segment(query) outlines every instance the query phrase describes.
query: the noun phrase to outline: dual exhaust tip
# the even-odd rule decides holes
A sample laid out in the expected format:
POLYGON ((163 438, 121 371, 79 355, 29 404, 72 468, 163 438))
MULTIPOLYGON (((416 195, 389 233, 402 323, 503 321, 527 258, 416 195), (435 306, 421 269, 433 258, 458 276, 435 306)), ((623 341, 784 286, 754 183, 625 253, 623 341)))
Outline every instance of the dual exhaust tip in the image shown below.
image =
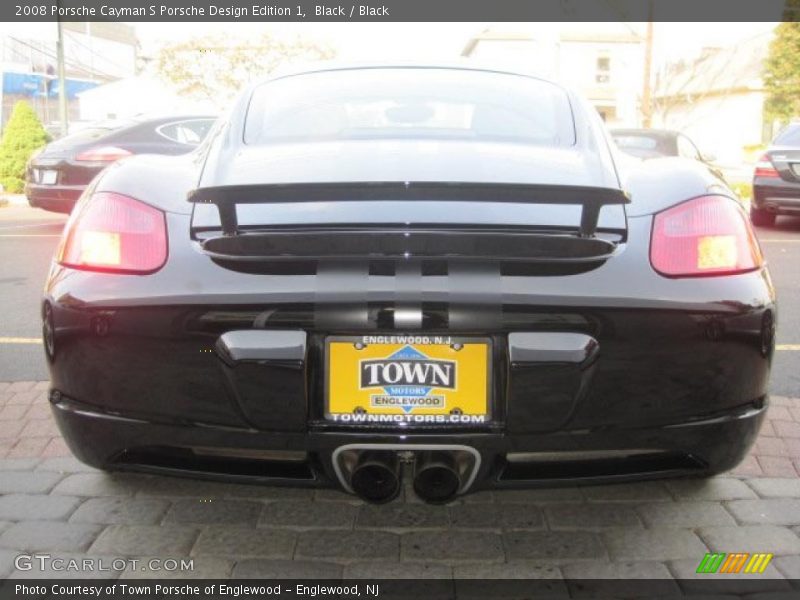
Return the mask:
MULTIPOLYGON (((373 450, 361 452, 350 476, 350 485, 354 493, 367 502, 378 504, 389 502, 398 496, 402 487, 402 466, 398 452, 373 450)), ((436 504, 447 503, 457 495, 462 485, 462 478, 457 460, 453 453, 444 451, 423 451, 415 455, 413 466, 413 488, 418 497, 429 503, 436 504)))

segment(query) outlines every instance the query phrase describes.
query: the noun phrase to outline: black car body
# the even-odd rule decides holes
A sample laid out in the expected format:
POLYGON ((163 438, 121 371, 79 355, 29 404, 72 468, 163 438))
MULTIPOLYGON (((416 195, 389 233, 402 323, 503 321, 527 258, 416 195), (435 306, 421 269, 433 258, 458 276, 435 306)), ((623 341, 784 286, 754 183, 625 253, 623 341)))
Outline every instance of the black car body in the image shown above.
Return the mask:
POLYGON ((753 181, 753 201, 751 207, 751 216, 754 224, 761 226, 772 226, 778 215, 800 215, 800 123, 794 123, 787 126, 777 135, 768 149, 756 164, 753 181))
POLYGON ((624 152, 640 159, 646 159, 670 157, 681 157, 703 163, 716 177, 723 178, 723 172, 715 165, 711 156, 700 151, 695 143, 685 134, 679 131, 658 129, 626 129, 616 128, 611 130, 612 137, 619 148, 624 152))
POLYGON ((175 155, 187 153, 200 143, 213 125, 214 117, 186 115, 144 119, 98 122, 49 144, 32 158, 27 165, 25 192, 30 205, 54 212, 69 213, 86 187, 99 172, 111 163, 121 158, 135 154, 152 154, 175 155))
POLYGON ((714 473, 731 468, 744 457, 764 418, 775 325, 775 293, 746 215, 725 186, 694 161, 663 159, 637 163, 635 171, 622 173, 609 136, 591 105, 552 82, 512 73, 457 67, 330 67, 277 76, 246 91, 196 152, 177 158, 136 157, 117 162, 96 179, 73 213, 48 279, 43 306, 45 345, 52 377, 51 404, 59 426, 75 455, 90 465, 243 481, 340 487, 373 501, 389 500, 398 490, 402 463, 413 463, 414 488, 433 503, 474 489, 714 473))

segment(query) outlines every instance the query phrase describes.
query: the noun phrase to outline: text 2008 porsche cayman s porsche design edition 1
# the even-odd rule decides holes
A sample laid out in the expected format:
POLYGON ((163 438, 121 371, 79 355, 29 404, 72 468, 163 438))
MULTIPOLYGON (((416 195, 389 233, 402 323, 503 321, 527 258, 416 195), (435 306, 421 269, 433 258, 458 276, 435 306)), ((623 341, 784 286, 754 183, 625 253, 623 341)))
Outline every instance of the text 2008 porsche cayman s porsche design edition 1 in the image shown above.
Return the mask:
POLYGON ((81 460, 101 468, 138 470, 265 483, 338 487, 378 503, 396 496, 404 473, 420 498, 440 503, 471 490, 719 472, 738 464, 754 440, 767 408, 767 382, 774 344, 775 294, 757 242, 735 195, 696 161, 669 158, 624 165, 593 107, 553 82, 513 73, 449 66, 328 66, 273 77, 248 89, 195 153, 181 157, 131 157, 108 168, 87 189, 68 223, 48 281, 43 305, 44 339, 52 376, 51 405, 68 445, 81 460))

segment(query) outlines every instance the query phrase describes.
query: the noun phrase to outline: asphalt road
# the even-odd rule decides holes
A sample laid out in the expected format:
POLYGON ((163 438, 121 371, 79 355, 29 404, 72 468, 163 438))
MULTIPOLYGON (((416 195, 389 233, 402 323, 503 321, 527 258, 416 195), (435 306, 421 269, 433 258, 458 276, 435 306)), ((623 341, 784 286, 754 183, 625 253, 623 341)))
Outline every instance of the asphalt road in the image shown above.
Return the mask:
MULTIPOLYGON (((22 206, 13 205, 0 208, 0 335, 0 381, 31 380, 44 380, 48 377, 41 345, 32 341, 40 336, 39 303, 50 260, 55 249, 65 220, 64 216, 22 206)), ((781 217, 774 229, 760 229, 758 233, 768 260, 779 297, 778 350, 775 357, 771 386, 772 394, 800 397, 800 218, 781 217)))
POLYGON ((777 343, 779 347, 775 354, 771 379, 770 390, 773 394, 795 397, 800 397, 800 217, 779 217, 775 227, 770 229, 759 228, 757 232, 767 259, 778 296, 778 328, 777 343))
POLYGON ((30 339, 41 337, 39 310, 42 291, 52 255, 57 246, 66 216, 24 206, 10 205, 0 208, 0 378, 8 381, 23 380, 43 380, 49 378, 41 345, 30 343, 30 339))

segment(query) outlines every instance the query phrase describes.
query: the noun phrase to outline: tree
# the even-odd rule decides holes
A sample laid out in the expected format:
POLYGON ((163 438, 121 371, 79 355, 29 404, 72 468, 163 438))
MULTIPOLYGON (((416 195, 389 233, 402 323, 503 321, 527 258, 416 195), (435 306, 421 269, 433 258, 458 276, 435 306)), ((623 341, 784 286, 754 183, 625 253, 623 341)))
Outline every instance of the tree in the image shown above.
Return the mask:
MULTIPOLYGON (((662 123, 668 123, 674 109, 684 108, 715 96, 719 102, 724 102, 727 94, 721 92, 728 92, 741 84, 739 74, 731 71, 732 66, 742 52, 737 48, 706 48, 698 58, 688 60, 684 59, 667 66, 659 78, 656 98, 653 103, 655 112, 659 114, 662 123)), ((684 122, 680 128, 688 126, 684 122)))
POLYGON ((168 45, 162 48, 156 57, 156 69, 160 77, 174 85, 180 94, 208 100, 221 107, 226 106, 237 93, 250 82, 268 74, 281 65, 291 61, 312 61, 332 58, 335 53, 330 47, 298 38, 293 40, 280 40, 266 33, 256 39, 249 41, 218 36, 193 39, 168 45))
POLYGON ((47 143, 49 139, 48 135, 30 104, 24 101, 19 101, 14 106, 0 143, 0 183, 6 192, 19 193, 23 191, 26 165, 32 154, 47 143))
POLYGON ((775 36, 770 45, 768 57, 765 63, 764 85, 767 95, 765 110, 769 118, 779 120, 785 123, 796 117, 800 117, 800 22, 783 22, 776 27, 775 36))
POLYGON ((760 90, 764 59, 768 52, 769 38, 766 34, 758 34, 726 47, 704 48, 699 56, 667 65, 658 76, 654 93, 653 108, 660 126, 675 129, 685 129, 704 119, 706 115, 722 108, 733 95, 744 92, 760 90))

